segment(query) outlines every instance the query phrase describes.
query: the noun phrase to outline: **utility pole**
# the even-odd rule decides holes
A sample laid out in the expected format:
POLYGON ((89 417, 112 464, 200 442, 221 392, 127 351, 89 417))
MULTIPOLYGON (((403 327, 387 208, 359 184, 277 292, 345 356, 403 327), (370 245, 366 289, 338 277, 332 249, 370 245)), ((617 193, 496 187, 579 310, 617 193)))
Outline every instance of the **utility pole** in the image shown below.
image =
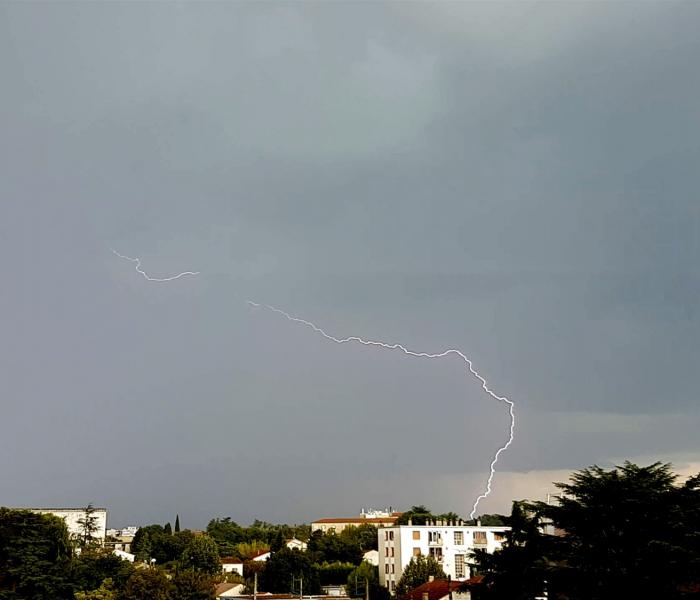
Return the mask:
POLYGON ((298 578, 300 585, 299 599, 302 600, 303 598, 303 575, 301 575, 297 578, 292 575, 292 594, 294 593, 294 589, 295 583, 298 578))
POLYGON ((368 578, 365 578, 366 589, 365 590, 365 600, 369 600, 369 583, 368 578))
POLYGON ((258 584, 258 575, 257 570, 254 574, 254 581, 253 600, 257 600, 258 584))

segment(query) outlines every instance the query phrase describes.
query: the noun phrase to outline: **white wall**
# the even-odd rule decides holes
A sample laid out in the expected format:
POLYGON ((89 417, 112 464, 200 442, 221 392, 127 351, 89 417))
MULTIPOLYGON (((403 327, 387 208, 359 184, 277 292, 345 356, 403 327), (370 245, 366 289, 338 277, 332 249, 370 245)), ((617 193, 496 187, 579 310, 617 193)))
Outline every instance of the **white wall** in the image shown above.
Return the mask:
POLYGON ((243 563, 222 563, 222 569, 224 573, 230 573, 235 572, 242 576, 243 576, 243 563))
MULTIPOLYGON (((62 518, 65 520, 70 536, 79 536, 82 532, 78 520, 85 517, 85 508, 43 508, 41 509, 28 509, 35 513, 46 514, 52 514, 62 518)), ((107 525, 107 510, 103 508, 95 508, 93 515, 96 519, 95 523, 98 529, 93 534, 94 538, 101 543, 105 541, 107 525)))

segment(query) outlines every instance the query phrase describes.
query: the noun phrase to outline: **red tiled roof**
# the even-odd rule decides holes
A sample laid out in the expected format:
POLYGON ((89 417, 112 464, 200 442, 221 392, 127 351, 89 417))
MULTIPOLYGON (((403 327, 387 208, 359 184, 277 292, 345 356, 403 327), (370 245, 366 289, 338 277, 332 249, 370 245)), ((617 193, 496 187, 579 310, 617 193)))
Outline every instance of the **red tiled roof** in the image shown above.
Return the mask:
POLYGON ((454 581, 449 582, 445 579, 436 579, 433 581, 425 583, 415 588, 398 600, 423 600, 423 593, 427 591, 429 600, 439 600, 445 596, 451 591, 456 591, 464 582, 454 581))
POLYGON ((373 517, 369 518, 361 517, 337 518, 324 518, 313 521, 314 524, 319 523, 325 523, 329 524, 334 523, 360 523, 358 524, 367 523, 394 523, 400 515, 385 517, 373 517))
POLYGON ((219 559, 222 564, 242 564, 241 560, 235 557, 223 557, 219 559))

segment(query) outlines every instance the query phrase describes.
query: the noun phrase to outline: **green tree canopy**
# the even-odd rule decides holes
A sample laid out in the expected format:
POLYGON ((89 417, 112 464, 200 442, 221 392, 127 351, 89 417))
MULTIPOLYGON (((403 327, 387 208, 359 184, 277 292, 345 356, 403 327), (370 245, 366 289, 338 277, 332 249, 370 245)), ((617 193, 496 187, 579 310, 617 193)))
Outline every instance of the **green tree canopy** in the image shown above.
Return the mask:
POLYGON ((625 598, 662 598, 666 600, 685 598, 700 582, 700 480, 699 475, 678 486, 670 465, 658 463, 643 467, 628 462, 609 470, 594 466, 575 472, 568 483, 556 484, 563 494, 558 502, 552 505, 515 503, 508 524, 512 527, 503 549, 491 556, 476 554, 477 568, 486 575, 486 588, 477 594, 479 598, 500 599, 530 599, 540 594, 546 588, 549 598, 566 598, 570 600, 617 600, 625 598), (545 535, 540 532, 543 526, 556 527, 561 535, 545 535))
POLYGON ((181 568, 188 569, 197 572, 213 575, 221 572, 221 566, 220 559, 216 542, 210 536, 202 535, 193 538, 185 548, 182 554, 180 561, 181 568))
MULTIPOLYGON (((291 592, 292 578, 303 578, 303 594, 312 594, 319 593, 320 587, 318 568, 312 563, 308 553, 284 547, 269 558, 261 574, 260 581, 262 591, 277 593, 291 592)), ((298 594, 298 580, 295 587, 298 594)))
POLYGON ((214 582, 211 577, 203 573, 199 573, 192 571, 179 571, 173 578, 170 600, 215 600, 214 582))
POLYGON ((431 556, 423 556, 413 557, 405 568, 397 584, 395 594, 399 597, 404 595, 413 589, 429 581, 431 576, 437 579, 445 579, 446 575, 437 561, 431 556))
POLYGON ((161 570, 152 568, 138 569, 128 580, 125 587, 118 595, 118 600, 170 600, 171 594, 171 584, 169 580, 161 570))
POLYGON ((387 589, 379 584, 378 567, 364 561, 360 565, 355 568, 347 577, 346 585, 347 595, 352 598, 366 598, 367 585, 369 587, 369 600, 389 600, 390 595, 387 589))
POLYGON ((134 570, 132 563, 121 559, 108 549, 97 547, 89 547, 82 550, 79 555, 72 561, 70 577, 77 590, 84 591, 95 590, 101 587, 104 580, 109 579, 113 584, 115 589, 123 587, 134 570))
POLYGON ((37 514, 30 511, 0 508, 0 599, 10 600, 50 598, 58 600, 66 598, 73 598, 73 586, 69 578, 71 559, 71 546, 66 525, 63 519, 50 514, 37 514))

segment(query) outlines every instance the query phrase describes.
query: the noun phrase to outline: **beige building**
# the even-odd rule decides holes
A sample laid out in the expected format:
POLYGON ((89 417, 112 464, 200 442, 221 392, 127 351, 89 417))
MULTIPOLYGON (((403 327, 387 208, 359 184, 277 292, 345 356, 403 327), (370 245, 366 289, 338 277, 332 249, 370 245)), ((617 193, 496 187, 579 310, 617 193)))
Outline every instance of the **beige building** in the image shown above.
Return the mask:
POLYGON ((366 511, 363 509, 360 515, 356 517, 324 518, 315 521, 311 523, 311 532, 318 531, 325 533, 333 531, 337 534, 343 531, 346 527, 370 524, 378 528, 395 525, 402 513, 389 510, 383 511, 370 510, 366 511))

